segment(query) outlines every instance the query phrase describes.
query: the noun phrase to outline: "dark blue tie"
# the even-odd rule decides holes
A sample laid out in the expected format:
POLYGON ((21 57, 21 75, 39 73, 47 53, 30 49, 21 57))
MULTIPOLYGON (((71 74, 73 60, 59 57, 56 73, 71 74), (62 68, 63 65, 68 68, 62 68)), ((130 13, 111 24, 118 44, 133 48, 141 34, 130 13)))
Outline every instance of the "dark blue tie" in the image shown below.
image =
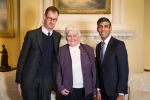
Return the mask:
POLYGON ((101 60, 103 63, 104 53, 104 48, 105 42, 102 42, 101 51, 101 60))
POLYGON ((50 32, 48 32, 48 36, 50 36, 50 32))

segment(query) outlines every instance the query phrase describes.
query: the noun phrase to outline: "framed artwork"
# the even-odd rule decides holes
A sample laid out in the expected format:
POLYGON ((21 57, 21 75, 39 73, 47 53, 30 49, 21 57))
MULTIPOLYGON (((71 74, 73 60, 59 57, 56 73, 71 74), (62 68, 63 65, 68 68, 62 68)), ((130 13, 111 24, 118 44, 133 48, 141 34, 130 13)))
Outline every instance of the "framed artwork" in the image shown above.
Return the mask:
POLYGON ((60 14, 111 14, 111 0, 53 0, 53 5, 59 9, 60 14))
POLYGON ((13 16, 14 12, 13 0, 0 0, 0 13, 1 11, 0 16, 0 37, 4 37, 5 38, 10 37, 14 37, 14 14, 13 16))

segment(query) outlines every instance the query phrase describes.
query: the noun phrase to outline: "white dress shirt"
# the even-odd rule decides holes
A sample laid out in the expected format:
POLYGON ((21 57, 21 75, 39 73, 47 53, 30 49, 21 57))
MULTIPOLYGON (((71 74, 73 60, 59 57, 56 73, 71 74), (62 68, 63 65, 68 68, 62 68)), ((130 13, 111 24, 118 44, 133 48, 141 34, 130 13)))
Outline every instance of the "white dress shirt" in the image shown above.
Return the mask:
MULTIPOLYGON (((46 35, 48 36, 48 32, 44 26, 42 26, 42 32, 46 35)), ((52 36, 53 30, 49 32, 51 37, 51 34, 52 36)))
MULTIPOLYGON (((104 47, 103 54, 105 57, 105 52, 107 48, 109 41, 111 37, 111 35, 109 35, 109 37, 104 41, 101 42, 105 42, 104 47)), ((100 52, 100 56, 101 58, 101 54, 100 52)))

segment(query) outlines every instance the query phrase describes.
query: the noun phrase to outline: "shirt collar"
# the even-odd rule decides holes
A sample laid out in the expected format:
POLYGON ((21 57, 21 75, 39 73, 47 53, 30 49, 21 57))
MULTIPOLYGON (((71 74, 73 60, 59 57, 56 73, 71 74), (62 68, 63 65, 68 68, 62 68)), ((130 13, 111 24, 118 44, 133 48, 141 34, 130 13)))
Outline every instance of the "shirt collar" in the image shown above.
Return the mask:
MULTIPOLYGON (((111 37, 111 35, 109 35, 109 36, 105 41, 104 39, 105 44, 109 44, 108 43, 111 37)), ((102 40, 102 42, 103 42, 103 41, 102 40)))
POLYGON ((76 46, 74 47, 69 46, 70 51, 71 50, 74 50, 79 49, 80 43, 76 46))
MULTIPOLYGON (((42 26, 42 32, 46 35, 48 36, 48 32, 44 26, 42 26)), ((52 35, 53 31, 54 30, 50 31, 50 37, 52 35)))

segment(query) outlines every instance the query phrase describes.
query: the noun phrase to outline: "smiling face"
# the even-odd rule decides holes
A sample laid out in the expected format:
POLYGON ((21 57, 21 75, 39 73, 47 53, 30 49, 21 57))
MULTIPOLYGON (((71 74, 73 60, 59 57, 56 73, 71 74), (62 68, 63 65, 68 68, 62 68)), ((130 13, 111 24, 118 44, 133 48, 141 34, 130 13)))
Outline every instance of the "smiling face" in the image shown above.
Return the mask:
POLYGON ((73 47, 77 46, 79 41, 79 37, 77 31, 72 31, 70 30, 67 35, 66 38, 68 44, 72 47, 73 47))
POLYGON ((56 12, 52 12, 50 9, 50 12, 49 10, 47 14, 48 15, 44 14, 44 25, 43 23, 44 27, 48 30, 47 31, 51 32, 49 31, 52 31, 57 21, 58 17, 58 13, 56 12), (54 20, 49 20, 51 19, 56 19, 54 20))
POLYGON ((106 21, 104 22, 99 23, 98 27, 97 28, 97 32, 99 32, 99 34, 101 37, 103 41, 107 39, 109 37, 111 30, 112 32, 112 27, 109 26, 109 22, 106 21))

